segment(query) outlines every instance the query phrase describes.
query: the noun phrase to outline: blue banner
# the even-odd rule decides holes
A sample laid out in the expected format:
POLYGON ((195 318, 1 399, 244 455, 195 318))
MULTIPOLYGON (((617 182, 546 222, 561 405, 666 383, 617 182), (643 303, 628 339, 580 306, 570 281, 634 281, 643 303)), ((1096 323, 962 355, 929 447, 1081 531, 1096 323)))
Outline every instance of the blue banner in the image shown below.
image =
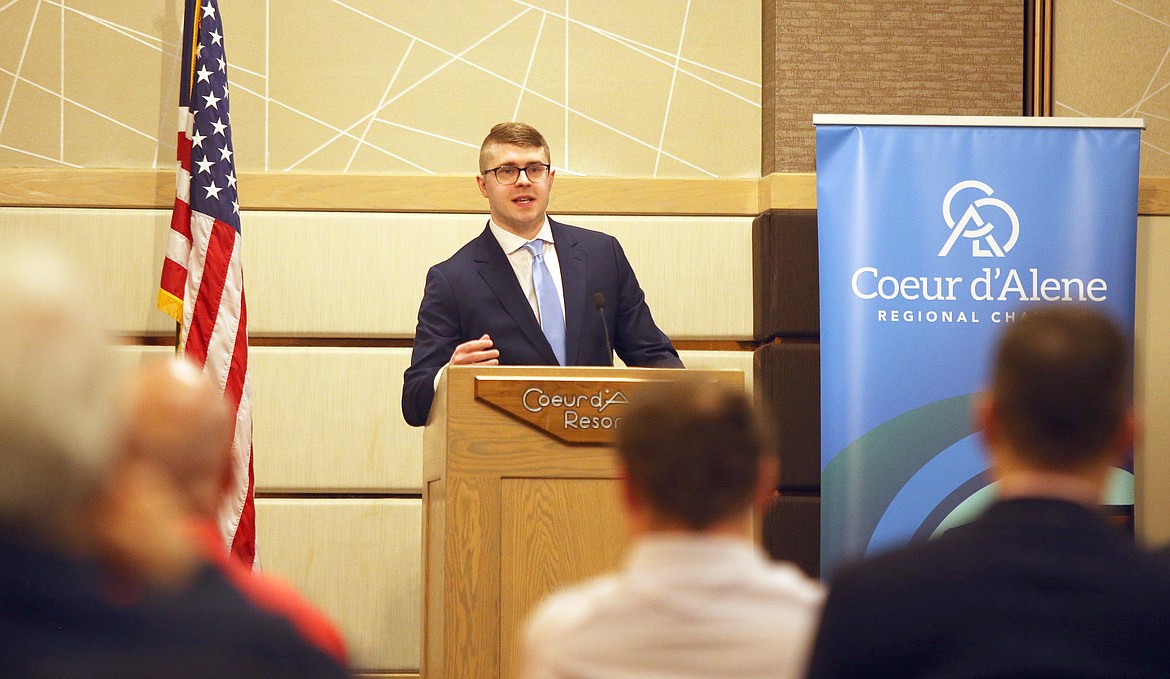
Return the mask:
MULTIPOLYGON (((971 397, 983 387, 997 334, 1031 304, 1072 300, 1101 306, 1128 328, 1133 325, 1140 129, 1132 126, 1099 127, 924 124, 865 124, 863 117, 825 124, 817 117, 817 190, 820 269, 822 504, 822 572, 828 574, 843 561, 909 541, 925 539, 978 511, 994 493, 985 476, 987 466, 970 420, 971 397)), ((1132 503, 1132 474, 1120 472, 1116 481, 1122 501, 1132 503)))

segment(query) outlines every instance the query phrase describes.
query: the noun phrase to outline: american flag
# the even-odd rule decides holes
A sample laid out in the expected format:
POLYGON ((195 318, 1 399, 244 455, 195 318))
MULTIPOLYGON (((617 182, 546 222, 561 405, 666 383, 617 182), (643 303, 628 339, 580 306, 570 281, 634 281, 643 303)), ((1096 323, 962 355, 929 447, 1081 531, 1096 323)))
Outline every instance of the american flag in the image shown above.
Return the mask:
POLYGON ((252 466, 252 420, 239 209, 228 106, 228 84, 221 18, 216 0, 186 0, 179 109, 177 188, 161 280, 158 307, 180 323, 179 348, 217 382, 236 415, 233 448, 237 485, 220 511, 219 525, 232 555, 250 566, 255 562, 254 480, 252 466))

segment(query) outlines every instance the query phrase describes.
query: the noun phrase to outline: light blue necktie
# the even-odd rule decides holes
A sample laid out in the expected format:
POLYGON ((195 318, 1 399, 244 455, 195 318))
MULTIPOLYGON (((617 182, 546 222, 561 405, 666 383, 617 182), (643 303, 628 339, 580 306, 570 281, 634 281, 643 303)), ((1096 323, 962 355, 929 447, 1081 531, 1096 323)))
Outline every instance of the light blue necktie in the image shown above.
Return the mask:
POLYGON ((544 240, 534 240, 523 245, 533 254, 532 272, 534 289, 536 293, 542 330, 549 342, 560 365, 565 365, 565 323, 558 293, 550 271, 543 258, 544 240))

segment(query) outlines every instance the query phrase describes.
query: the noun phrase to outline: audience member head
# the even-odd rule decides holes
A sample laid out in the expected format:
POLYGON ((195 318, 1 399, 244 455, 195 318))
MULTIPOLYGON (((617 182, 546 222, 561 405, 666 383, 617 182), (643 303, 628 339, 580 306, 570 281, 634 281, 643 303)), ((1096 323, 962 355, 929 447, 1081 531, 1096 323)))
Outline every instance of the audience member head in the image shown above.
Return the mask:
POLYGON ((706 531, 741 525, 754 504, 772 496, 778 470, 777 454, 767 427, 755 414, 744 392, 706 381, 685 379, 647 385, 638 392, 619 429, 618 453, 626 472, 625 489, 627 506, 632 514, 641 515, 647 528, 706 531))
POLYGON ((214 518, 232 481, 231 445, 232 425, 229 410, 220 392, 206 375, 188 359, 168 359, 147 363, 129 382, 126 457, 155 465, 171 479, 190 514, 205 518, 214 518))
POLYGON ((990 389, 985 398, 980 418, 989 447, 1008 450, 1013 464, 1045 472, 1077 472, 1101 468, 1129 448, 1133 437, 1132 392, 1132 371, 1128 341, 1120 329, 1104 313, 1085 306, 1060 305, 1032 309, 1007 328, 999 341, 990 389))
POLYGON ((74 543, 88 502, 101 490, 117 443, 118 417, 115 398, 116 380, 107 343, 89 306, 92 292, 77 284, 66 263, 46 253, 22 252, 0 257, 0 531, 11 537, 40 541, 62 546, 74 543))
POLYGON ((481 144, 479 164, 481 173, 488 170, 492 155, 492 146, 497 145, 510 145, 525 148, 539 148, 543 150, 546 163, 551 161, 550 147, 541 133, 533 127, 527 124, 519 122, 503 122, 495 125, 481 144))

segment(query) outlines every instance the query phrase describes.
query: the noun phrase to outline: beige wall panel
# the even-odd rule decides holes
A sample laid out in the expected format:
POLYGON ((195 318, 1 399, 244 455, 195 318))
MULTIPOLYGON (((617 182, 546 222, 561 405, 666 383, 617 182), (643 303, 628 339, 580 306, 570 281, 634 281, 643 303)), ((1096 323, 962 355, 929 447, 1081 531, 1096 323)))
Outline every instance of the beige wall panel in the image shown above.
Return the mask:
POLYGON ((112 332, 123 335, 162 334, 173 332, 174 322, 156 308, 159 275, 165 246, 164 239, 170 213, 156 210, 120 210, 21 208, 0 208, 0 250, 30 244, 58 250, 76 264, 81 275, 88 279, 92 287, 78 292, 78 302, 96 305, 112 332))
MULTIPOLYGON (((66 12, 64 56, 66 66, 63 93, 72 104, 66 106, 65 130, 65 160, 89 167, 157 167, 160 154, 163 167, 174 155, 178 82, 177 60, 173 53, 163 52, 161 43, 126 31, 118 31, 75 12, 66 12)), ((147 30, 161 31, 162 7, 156 4, 146 15, 154 14, 157 18, 147 30)), ((122 9, 114 8, 115 21, 125 20, 122 9)))
MULTIPOLYGON (((678 99, 672 99, 669 120, 662 141, 664 151, 694 163, 708 172, 718 176, 736 176, 745 162, 758 160, 760 144, 760 109, 756 99, 748 99, 711 87, 691 76, 680 73, 673 86, 678 99), (717 121, 725 117, 745 121, 744 125, 726 126, 717 121), (713 121, 713 111, 718 113, 713 121), (738 154, 728 153, 734 149, 738 154)), ((653 176, 678 176, 679 172, 672 172, 660 165, 653 176)))
MULTIPOLYGON (((245 267, 248 293, 250 329, 253 335, 306 336, 412 336, 428 267, 449 257, 482 229, 486 216, 450 215, 251 212, 246 223, 245 267)), ((620 239, 638 275, 659 325, 673 338, 749 339, 751 335, 751 220, 747 218, 685 217, 615 217, 573 216, 566 221, 612 233, 620 239)))
POLYGON ((54 91, 59 91, 62 75, 62 60, 61 37, 63 26, 63 11, 58 7, 42 3, 33 3, 40 5, 36 12, 36 21, 26 35, 14 36, 16 44, 23 46, 23 59, 18 61, 20 65, 20 77, 54 91), (26 44, 21 38, 27 38, 26 44))
POLYGON ((511 18, 524 13, 526 7, 510 0, 445 0, 441 3, 413 3, 387 2, 383 0, 350 0, 344 3, 363 13, 370 21, 378 22, 391 26, 424 42, 445 50, 458 51, 481 39, 490 31, 511 18))
POLYGON ((1054 14, 1054 42, 1052 87, 1054 116, 1143 117, 1148 125, 1142 138, 1141 174, 1147 176, 1170 176, 1170 65, 1165 58, 1170 46, 1170 5, 1162 0, 1142 0, 1122 3, 1109 0, 1080 0, 1060 4, 1054 14))
MULTIPOLYGON (((708 79, 715 84, 756 102, 758 108, 761 92, 761 50, 760 37, 762 21, 762 3, 751 0, 740 0, 731 4, 725 0, 691 0, 682 54, 697 75, 708 79), (728 36, 755 36, 755 39, 729 40, 728 36)), ((722 115, 712 111, 710 118, 714 120, 720 119, 722 115)))
POLYGON ((250 332, 257 335, 326 336, 412 336, 428 267, 445 259, 482 229, 487 216, 254 212, 246 215, 245 271, 249 301, 250 332))
POLYGON ((114 346, 113 351, 114 359, 119 370, 128 371, 134 369, 147 361, 160 360, 175 356, 175 350, 169 347, 151 346, 114 346))
POLYGON ((20 57, 24 50, 24 46, 33 24, 34 17, 38 12, 38 3, 32 2, 7 2, 1 5, 4 9, 0 14, 0 68, 15 73, 20 63, 20 57))
MULTIPOLYGON (((680 358, 688 369, 735 369, 744 372, 744 387, 751 394, 754 387, 753 353, 749 351, 705 351, 685 350, 679 352, 680 358)), ((615 365, 621 366, 625 365, 619 359, 615 359, 615 365)))
POLYGON ((350 647, 353 669, 361 671, 418 671, 421 621, 421 500, 381 499, 354 500, 260 499, 256 501, 258 550, 265 571, 290 580, 308 599, 326 612, 339 626, 350 647))
MULTIPOLYGON (((660 135, 671 84, 672 68, 652 55, 633 50, 594 31, 575 25, 569 31, 569 66, 568 70, 570 106, 584 116, 616 128, 644 142, 656 145, 660 135), (589 64, 590 68, 573 68, 574 64, 589 64)), ((594 173, 586 165, 578 167, 574 161, 573 168, 586 173, 594 173)), ((649 24, 654 25, 669 19, 669 15, 649 24)), ((629 3, 634 7, 641 3, 629 3)))
POLYGON ((576 216, 569 219, 573 223, 612 234, 619 239, 636 272, 658 325, 673 339, 750 339, 752 335, 752 298, 751 218, 619 217, 576 216))
POLYGON ((1170 273, 1164 263, 1170 260, 1170 217, 1143 217, 1139 219, 1135 349, 1136 379, 1135 397, 1143 415, 1144 435, 1139 442, 1135 464, 1136 531, 1151 544, 1164 544, 1170 542, 1170 389, 1165 388, 1170 382, 1170 303, 1170 273))
MULTIPOLYGON (((181 30, 181 16, 182 3, 160 3, 155 0, 120 0, 113 2, 106 0, 68 0, 63 3, 74 13, 96 24, 95 17, 102 22, 109 22, 114 25, 106 28, 112 33, 117 33, 122 30, 128 31, 141 37, 158 31, 181 30)), ((233 7, 242 0, 226 0, 222 4, 233 7)))
MULTIPOLYGON (((0 139, 0 144, 16 145, 27 154, 20 164, 34 166, 58 166, 61 158, 61 128, 62 112, 60 106, 60 99, 51 93, 29 83, 22 79, 17 82, 12 94, 12 99, 0 139)), ((2 89, 0 95, 6 94, 9 90, 2 89)))
POLYGON ((753 352, 749 351, 680 351, 680 357, 686 367, 690 369, 734 369, 742 371, 744 375, 744 386, 748 393, 753 393, 754 385, 753 352))
POLYGON ((658 52, 675 52, 687 18, 685 11, 686 5, 675 0, 643 0, 633 3, 616 0, 604 0, 587 3, 573 9, 571 17, 585 26, 620 35, 658 52))
POLYGON ((402 418, 400 404, 403 371, 409 365, 410 349, 402 348, 253 347, 249 356, 254 398, 254 460, 257 491, 421 492, 422 429, 409 427, 402 418))
POLYGON ((339 4, 314 0, 282 0, 270 13, 268 20, 271 57, 269 95, 288 107, 278 114, 282 116, 296 115, 295 111, 312 112, 314 118, 340 128, 346 128, 376 108, 390 76, 394 73, 402 54, 411 42, 406 36, 360 15, 339 4), (308 55, 329 55, 325 59, 308 55))

